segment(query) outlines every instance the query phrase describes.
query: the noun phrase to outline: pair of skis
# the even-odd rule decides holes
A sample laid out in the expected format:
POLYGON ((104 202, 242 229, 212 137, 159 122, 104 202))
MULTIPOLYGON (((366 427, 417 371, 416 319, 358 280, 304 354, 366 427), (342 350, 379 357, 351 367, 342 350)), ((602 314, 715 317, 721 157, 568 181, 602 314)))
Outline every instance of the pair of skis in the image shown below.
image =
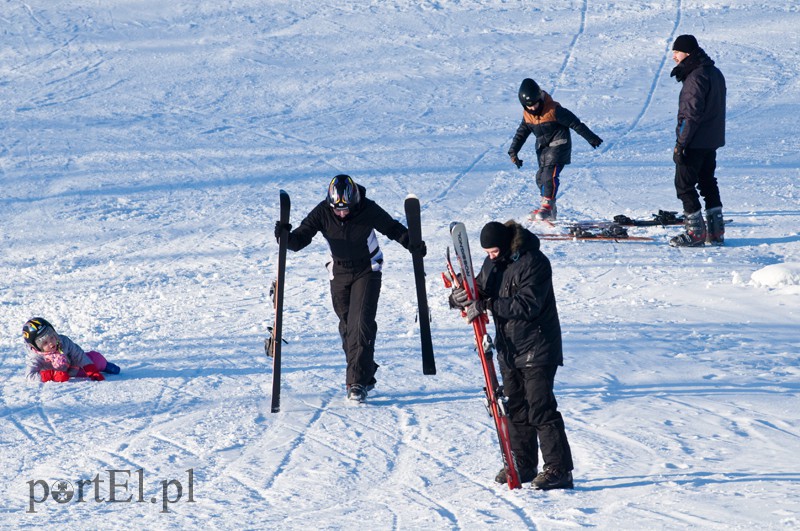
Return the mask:
MULTIPOLYGON (((507 473, 507 484, 510 489, 520 488, 521 484, 514 455, 511 446, 509 428, 509 420, 506 408, 506 400, 498 381, 493 359, 493 342, 487 331, 488 315, 484 312, 472 321, 475 342, 480 359, 485 382, 485 404, 490 415, 494 421, 503 460, 507 473)), ((480 297, 475 276, 465 225, 460 222, 453 222, 450 228, 452 241, 461 274, 456 273, 450 255, 450 248, 448 247, 446 257, 446 272, 442 274, 445 286, 449 288, 454 286, 464 288, 470 301, 477 301, 480 297)))
POLYGON ((637 219, 622 215, 614 216, 613 221, 601 220, 593 220, 566 222, 567 223, 551 222, 546 223, 551 227, 563 226, 566 232, 556 234, 549 232, 537 233, 540 239, 549 240, 567 240, 618 241, 655 241, 649 236, 631 236, 628 232, 628 227, 647 227, 679 225, 684 224, 684 218, 673 211, 659 210, 657 214, 653 214, 651 219, 637 219))
MULTIPOLYGON (((273 361, 273 372, 271 406, 271 413, 280 412, 281 345, 284 341, 282 335, 283 308, 288 234, 288 225, 290 217, 290 198, 287 192, 280 190, 280 222, 281 228, 278 239, 279 248, 278 257, 277 277, 273 284, 272 291, 274 307, 274 323, 270 330, 270 336, 265 342, 265 349, 273 361)), ((423 375, 435 375, 436 371, 430 326, 430 313, 427 301, 424 266, 420 245, 422 241, 421 224, 421 211, 419 199, 412 194, 405 199, 405 208, 409 233, 409 247, 411 251, 419 313, 418 314, 420 328, 423 375)))

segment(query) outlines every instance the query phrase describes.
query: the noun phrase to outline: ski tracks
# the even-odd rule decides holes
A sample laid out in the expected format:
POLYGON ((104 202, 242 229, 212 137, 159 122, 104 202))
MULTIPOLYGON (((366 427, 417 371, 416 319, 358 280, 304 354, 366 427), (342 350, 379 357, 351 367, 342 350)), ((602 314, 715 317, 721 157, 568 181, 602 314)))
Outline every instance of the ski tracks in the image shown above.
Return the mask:
MULTIPOLYGON (((425 441, 437 432, 430 422, 437 419, 437 413, 430 411, 431 404, 423 404, 425 412, 421 417, 414 406, 391 404, 395 399, 377 394, 364 405, 349 405, 340 391, 331 391, 322 396, 302 398, 299 407, 288 406, 278 415, 268 413, 268 401, 262 401, 260 406, 262 422, 267 422, 259 442, 251 441, 246 452, 236 457, 223 473, 254 492, 271 492, 266 501, 271 507, 269 520, 278 523, 285 512, 297 512, 298 504, 309 506, 302 512, 310 518, 323 517, 330 506, 349 507, 354 525, 366 518, 379 527, 393 528, 426 526, 462 528, 477 524, 484 517, 462 507, 452 493, 467 488, 478 496, 502 502, 490 510, 507 521, 516 522, 525 528, 535 528, 535 521, 526 510, 525 491, 508 492, 501 486, 490 487, 486 479, 462 471, 458 459, 430 449, 440 447, 439 443, 426 445, 425 441), (308 482, 337 485, 336 491, 326 492, 326 500, 306 497, 318 490, 308 482), (391 489, 383 490, 382 485, 393 484, 391 489), (452 483, 458 483, 459 489, 452 489, 452 483), (364 498, 371 502, 364 507, 364 498)), ((494 456, 496 448, 487 445, 484 451, 494 456)), ((478 440, 485 441, 488 430, 478 440)))

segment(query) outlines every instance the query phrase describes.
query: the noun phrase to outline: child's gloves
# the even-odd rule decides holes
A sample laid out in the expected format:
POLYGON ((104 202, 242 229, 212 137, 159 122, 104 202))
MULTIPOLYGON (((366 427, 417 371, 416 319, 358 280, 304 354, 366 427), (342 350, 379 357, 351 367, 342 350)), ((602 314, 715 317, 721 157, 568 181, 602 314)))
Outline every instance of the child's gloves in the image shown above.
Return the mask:
POLYGON ((39 372, 41 381, 43 383, 45 383, 53 380, 54 372, 53 370, 47 369, 46 370, 42 370, 39 372))
POLYGON ((53 381, 61 383, 66 382, 70 379, 68 372, 64 371, 58 371, 58 370, 53 372, 53 381))
POLYGON ((85 366, 84 365, 83 370, 90 379, 94 381, 104 381, 105 379, 103 375, 102 375, 94 364, 89 364, 85 366))

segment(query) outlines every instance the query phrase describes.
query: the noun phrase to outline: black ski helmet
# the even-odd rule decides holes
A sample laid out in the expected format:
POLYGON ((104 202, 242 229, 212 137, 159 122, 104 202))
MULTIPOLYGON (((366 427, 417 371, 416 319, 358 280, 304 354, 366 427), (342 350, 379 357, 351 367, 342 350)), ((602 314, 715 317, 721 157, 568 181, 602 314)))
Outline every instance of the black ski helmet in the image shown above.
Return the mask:
POLYGON ((36 343, 36 339, 44 335, 49 331, 55 332, 54 327, 46 320, 40 317, 36 317, 27 321, 23 327, 23 335, 25 342, 32 346, 35 350, 40 350, 36 343))
POLYGON ((523 107, 532 106, 538 101, 540 101, 544 99, 543 93, 537 83, 533 79, 525 78, 520 85, 518 96, 523 107))
POLYGON ((327 199, 329 205, 336 210, 343 210, 347 209, 354 210, 360 201, 360 193, 358 187, 351 177, 345 174, 341 174, 334 177, 331 181, 328 188, 327 199))

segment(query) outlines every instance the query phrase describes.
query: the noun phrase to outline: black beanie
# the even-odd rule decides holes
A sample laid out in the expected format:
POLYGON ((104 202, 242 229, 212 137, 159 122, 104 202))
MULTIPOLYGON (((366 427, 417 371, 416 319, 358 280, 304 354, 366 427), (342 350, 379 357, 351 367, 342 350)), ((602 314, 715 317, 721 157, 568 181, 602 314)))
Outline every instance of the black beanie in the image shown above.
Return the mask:
POLYGON ((696 39, 693 35, 681 35, 675 39, 672 50, 690 54, 696 51, 700 47, 696 39))
POLYGON ((497 221, 493 221, 486 224, 483 228, 480 235, 480 244, 483 249, 499 248, 501 253, 509 252, 512 239, 512 232, 511 228, 497 221))

